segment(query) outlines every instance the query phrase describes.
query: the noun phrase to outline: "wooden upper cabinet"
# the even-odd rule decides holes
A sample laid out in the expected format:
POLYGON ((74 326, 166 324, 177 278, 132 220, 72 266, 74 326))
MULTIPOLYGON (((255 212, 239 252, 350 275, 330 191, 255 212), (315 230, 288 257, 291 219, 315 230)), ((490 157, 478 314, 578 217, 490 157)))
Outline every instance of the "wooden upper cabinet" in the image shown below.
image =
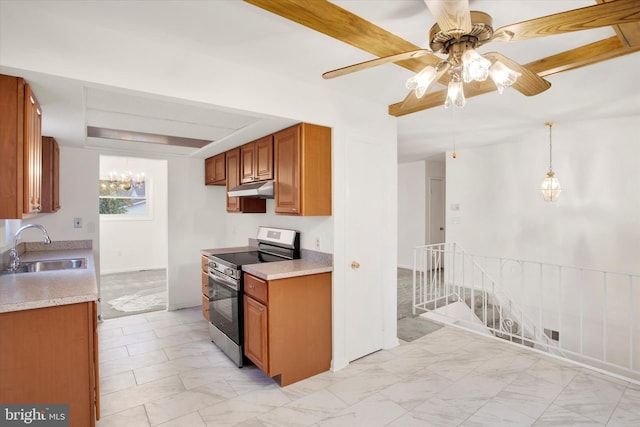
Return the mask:
POLYGON ((303 123, 283 130, 274 134, 275 205, 275 213, 280 214, 314 216, 330 216, 332 212, 331 183, 332 179, 331 158, 331 129, 326 127, 303 123))
POLYGON ((21 219, 34 216, 41 209, 41 128, 42 112, 39 104, 29 85, 20 77, 0 75, 0 121, 1 125, 0 138, 0 191, 0 219, 21 219))
MULTIPOLYGON (((231 197, 230 198, 227 194, 227 212, 244 213, 266 213, 266 199, 231 197)), ((240 184, 240 170, 241 148, 239 147, 226 152, 226 172, 227 176, 226 183, 226 192, 240 184)))
POLYGON ((205 159, 205 185, 220 185, 222 186, 226 185, 226 156, 224 152, 215 156, 205 159))
POLYGON ((41 212, 46 213, 51 213, 56 212, 60 209, 59 188, 59 174, 60 152, 59 147, 54 137, 44 136, 42 138, 42 207, 41 212))
POLYGON ((273 169, 273 135, 269 135, 255 141, 245 144, 240 147, 241 151, 241 183, 248 183, 257 181, 272 180, 274 176, 273 169))
POLYGON ((41 198, 42 156, 41 126, 42 118, 41 109, 39 104, 29 85, 25 83, 25 111, 24 115, 25 119, 24 148, 24 181, 25 195, 23 201, 23 212, 27 214, 33 214, 38 213, 41 209, 42 202, 41 198))

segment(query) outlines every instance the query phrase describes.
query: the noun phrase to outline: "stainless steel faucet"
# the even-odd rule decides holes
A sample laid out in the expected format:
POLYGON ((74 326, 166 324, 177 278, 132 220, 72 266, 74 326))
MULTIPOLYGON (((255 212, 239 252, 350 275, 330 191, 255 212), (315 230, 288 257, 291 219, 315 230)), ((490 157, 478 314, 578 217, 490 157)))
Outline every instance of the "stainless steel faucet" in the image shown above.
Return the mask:
POLYGON ((13 246, 9 253, 10 260, 10 264, 8 268, 9 271, 16 271, 20 264, 20 259, 17 252, 17 245, 23 231, 29 228, 37 228, 42 232, 44 244, 50 244, 51 240, 44 226, 37 224, 28 224, 23 226, 17 230, 14 236, 13 246))

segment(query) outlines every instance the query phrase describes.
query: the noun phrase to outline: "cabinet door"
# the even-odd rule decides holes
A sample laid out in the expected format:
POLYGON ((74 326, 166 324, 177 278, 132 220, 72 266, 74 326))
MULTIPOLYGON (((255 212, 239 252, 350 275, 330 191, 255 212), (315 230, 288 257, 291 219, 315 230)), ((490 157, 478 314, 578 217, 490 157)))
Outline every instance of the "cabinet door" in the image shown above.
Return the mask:
POLYGON ((52 210, 55 212, 60 209, 60 194, 59 190, 60 182, 60 150, 58 144, 54 141, 53 151, 51 164, 52 170, 52 186, 51 190, 52 204, 52 210))
POLYGON ((300 209, 300 126, 295 126, 274 134, 275 191, 275 213, 288 214, 299 215, 300 209))
MULTIPOLYGON (((266 199, 231 197, 227 196, 227 211, 239 213, 241 212, 248 213, 266 213, 266 199)), ((227 191, 240 184, 240 147, 237 148, 226 152, 227 164, 227 191)))
POLYGON ((240 179, 241 183, 249 183, 255 181, 255 174, 254 170, 255 160, 255 143, 251 142, 240 147, 241 154, 240 155, 240 179))
POLYGON ((256 141, 255 142, 254 158, 255 156, 254 173, 255 179, 260 181, 267 180, 272 180, 274 176, 273 167, 273 135, 269 135, 256 141))
POLYGON ((23 212, 26 214, 35 214, 41 210, 41 172, 42 154, 41 131, 41 110, 38 102, 31 90, 29 85, 25 83, 24 118, 24 155, 23 159, 24 163, 23 169, 24 173, 24 187, 23 212))
POLYGON ((95 302, 72 304, 4 313, 0 313, 0 348, 3 349, 0 359, 0 401, 4 404, 34 404, 67 403, 70 407, 70 427, 86 427, 95 425, 95 420, 99 415, 98 341, 95 302))
POLYGON ((205 185, 226 185, 226 157, 224 152, 215 156, 205 159, 205 185))
MULTIPOLYGON (((227 178, 226 186, 227 192, 239 184, 239 178, 240 170, 239 172, 240 158, 240 149, 238 148, 226 152, 226 162, 227 178)), ((227 212, 240 212, 240 198, 236 197, 227 197, 227 212)))
POLYGON ((59 198, 59 148, 57 143, 54 138, 46 136, 42 136, 42 207, 41 212, 48 213, 56 212, 60 209, 59 198))
POLYGON ((268 327, 267 306, 245 295, 244 298, 244 342, 245 346, 244 351, 245 355, 260 369, 269 375, 268 366, 268 327))

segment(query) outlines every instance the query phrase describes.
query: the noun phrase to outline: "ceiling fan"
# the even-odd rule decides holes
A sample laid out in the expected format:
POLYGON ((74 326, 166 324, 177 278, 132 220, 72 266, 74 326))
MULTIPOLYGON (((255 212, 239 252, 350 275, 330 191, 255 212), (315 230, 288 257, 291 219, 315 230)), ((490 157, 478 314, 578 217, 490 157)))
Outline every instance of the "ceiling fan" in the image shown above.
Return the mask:
POLYGON ((543 77, 556 73, 584 66, 640 50, 640 0, 595 0, 596 4, 501 27, 494 30, 491 16, 483 12, 469 11, 469 0, 423 0, 437 23, 430 29, 430 48, 421 48, 326 0, 244 0, 247 2, 371 53, 379 58, 325 72, 323 78, 333 78, 392 62, 416 72, 415 76, 408 80, 407 87, 412 89, 403 101, 389 106, 389 114, 400 116, 444 104, 462 106, 467 98, 511 86, 528 97, 536 95, 548 89, 551 84, 543 77), (474 49, 490 42, 512 42, 601 27, 614 26, 617 35, 594 43, 522 65, 497 52, 481 55, 474 49), (435 80, 446 85, 446 90, 427 92, 435 80), (433 53, 446 54, 444 59, 433 53))

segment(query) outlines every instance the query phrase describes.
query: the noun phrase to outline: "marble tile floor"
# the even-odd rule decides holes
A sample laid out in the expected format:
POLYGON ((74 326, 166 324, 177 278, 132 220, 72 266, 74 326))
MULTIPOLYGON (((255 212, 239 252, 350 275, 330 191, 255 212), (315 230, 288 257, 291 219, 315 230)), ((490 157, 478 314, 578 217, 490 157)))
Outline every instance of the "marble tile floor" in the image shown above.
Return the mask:
POLYGON ((207 327, 198 307, 170 312, 160 311, 107 320, 99 325, 102 420, 97 423, 98 427, 170 426, 174 427, 231 426, 257 427, 262 426, 388 426, 401 427, 424 426, 640 426, 640 386, 567 363, 494 338, 481 336, 449 326, 445 326, 415 341, 369 355, 336 372, 326 372, 283 388, 253 366, 239 369, 209 341, 207 327))

